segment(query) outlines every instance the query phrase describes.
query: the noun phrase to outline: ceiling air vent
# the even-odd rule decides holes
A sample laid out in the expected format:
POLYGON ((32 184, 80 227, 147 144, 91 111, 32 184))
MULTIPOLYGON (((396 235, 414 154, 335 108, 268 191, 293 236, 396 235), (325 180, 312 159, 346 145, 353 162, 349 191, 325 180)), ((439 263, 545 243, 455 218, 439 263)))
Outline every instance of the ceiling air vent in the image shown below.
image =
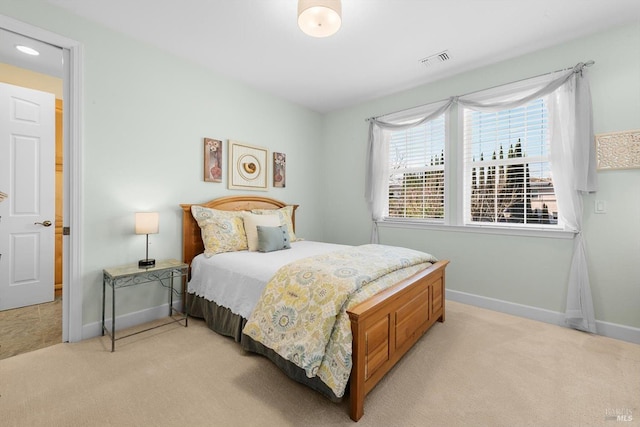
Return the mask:
POLYGON ((431 55, 427 57, 420 59, 419 62, 425 66, 430 66, 434 64, 443 62, 447 61, 451 59, 451 56, 448 50, 446 50, 439 53, 431 55))

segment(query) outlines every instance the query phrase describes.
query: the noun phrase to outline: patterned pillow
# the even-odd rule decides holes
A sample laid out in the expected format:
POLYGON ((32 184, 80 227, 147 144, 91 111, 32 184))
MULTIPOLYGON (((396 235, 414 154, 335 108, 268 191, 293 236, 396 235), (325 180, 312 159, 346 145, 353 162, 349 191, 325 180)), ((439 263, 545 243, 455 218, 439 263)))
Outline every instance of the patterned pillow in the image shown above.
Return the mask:
POLYGON ((245 250, 247 249, 247 238, 243 223, 242 212, 236 211, 224 211, 206 208, 194 205, 190 208, 193 215, 201 229, 201 233, 205 251, 204 253, 207 258, 218 253, 245 250))
POLYGON ((289 205, 282 208, 276 210, 264 209, 255 209, 250 212, 257 214, 268 214, 273 215, 274 213, 278 214, 281 220, 281 225, 286 226, 291 242, 294 242, 298 240, 303 240, 296 237, 294 230, 292 219, 293 211, 293 206, 289 205))

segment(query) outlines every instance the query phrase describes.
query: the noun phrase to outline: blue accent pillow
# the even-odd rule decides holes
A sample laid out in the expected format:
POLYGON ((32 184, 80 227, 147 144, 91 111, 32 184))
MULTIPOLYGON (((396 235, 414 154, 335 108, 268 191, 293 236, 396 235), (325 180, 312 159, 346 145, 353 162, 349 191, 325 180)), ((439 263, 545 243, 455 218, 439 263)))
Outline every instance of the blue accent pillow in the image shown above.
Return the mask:
POLYGON ((258 252, 268 252, 291 248, 289 234, 286 226, 276 226, 274 227, 257 225, 258 243, 258 252))

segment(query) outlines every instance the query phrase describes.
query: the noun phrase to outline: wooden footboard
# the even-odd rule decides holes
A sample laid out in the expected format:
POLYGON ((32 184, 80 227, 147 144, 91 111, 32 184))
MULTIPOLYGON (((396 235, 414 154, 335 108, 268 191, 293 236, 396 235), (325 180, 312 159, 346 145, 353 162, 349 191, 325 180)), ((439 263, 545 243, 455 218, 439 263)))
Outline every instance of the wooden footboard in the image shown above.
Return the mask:
POLYGON ((350 417, 357 422, 364 413, 364 398, 384 376, 435 322, 445 320, 445 268, 449 261, 439 261, 428 268, 397 284, 383 291, 349 310, 353 339, 353 366, 350 378, 350 417))

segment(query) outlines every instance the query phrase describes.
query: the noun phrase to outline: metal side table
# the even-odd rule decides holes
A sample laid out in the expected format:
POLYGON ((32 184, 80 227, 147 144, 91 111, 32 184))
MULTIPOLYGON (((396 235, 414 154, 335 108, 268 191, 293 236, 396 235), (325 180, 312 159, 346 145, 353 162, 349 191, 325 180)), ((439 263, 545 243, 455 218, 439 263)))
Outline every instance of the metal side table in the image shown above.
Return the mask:
POLYGON ((184 322, 184 326, 188 327, 188 314, 186 310, 182 313, 173 308, 174 295, 182 295, 183 303, 185 296, 182 279, 187 277, 188 271, 188 265, 174 259, 158 261, 152 268, 139 268, 138 263, 103 269, 102 310, 102 336, 109 335, 111 339, 111 351, 115 352, 115 341, 127 337, 170 324, 184 322), (144 284, 156 282, 169 289, 169 313, 170 321, 116 338, 115 334, 116 312, 116 289, 144 284), (111 286, 112 294, 111 331, 105 325, 106 286, 111 286), (174 279, 178 279, 179 289, 174 288, 174 279))

